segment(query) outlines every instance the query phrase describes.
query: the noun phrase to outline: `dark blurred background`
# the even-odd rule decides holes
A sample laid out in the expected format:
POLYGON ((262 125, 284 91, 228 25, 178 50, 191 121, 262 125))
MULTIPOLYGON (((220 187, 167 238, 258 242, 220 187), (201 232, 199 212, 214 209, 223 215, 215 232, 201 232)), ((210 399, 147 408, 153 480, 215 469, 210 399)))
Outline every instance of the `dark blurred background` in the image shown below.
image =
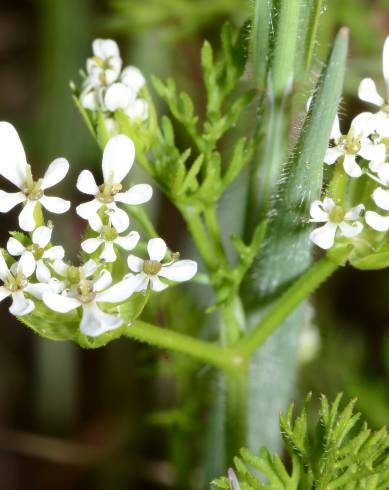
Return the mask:
MULTIPOLYGON (((205 370, 190 361, 122 339, 96 351, 83 351, 75 345, 44 340, 10 318, 6 304, 1 304, 0 357, 0 490, 124 489, 195 488, 198 462, 201 458, 197 441, 207 409, 207 395, 200 403, 194 396, 205 370)), ((65 156, 71 163, 71 173, 61 188, 62 194, 77 203, 78 197, 73 190, 77 173, 83 168, 97 168, 100 164, 100 154, 77 113, 70 96, 69 80, 79 81, 78 69, 83 68, 94 37, 114 37, 120 44, 124 63, 138 65, 147 75, 170 76, 192 93, 200 108, 204 104, 199 65, 199 50, 204 39, 217 40, 222 23, 228 19, 238 26, 249 17, 252 1, 244 0, 0 0, 0 119, 10 121, 17 127, 33 167, 43 170, 54 157, 65 156)), ((347 269, 338 272, 317 294, 313 301, 315 308, 305 339, 298 398, 309 391, 331 395, 343 390, 346 397, 359 396, 359 408, 374 427, 389 423, 389 272, 363 272, 347 269)), ((317 55, 317 70, 338 27, 345 24, 351 27, 352 42, 343 104, 344 124, 356 113, 364 109, 355 96, 359 80, 367 75, 381 81, 381 56, 383 40, 389 33, 389 2, 382 0, 329 0, 323 13, 317 55)), ((183 238, 182 222, 164 201, 154 210, 158 230, 178 248, 183 238)), ((83 224, 70 212, 57 222, 55 242, 65 242, 70 256, 76 257, 83 224)), ((171 308, 173 293, 164 294, 146 314, 174 326, 175 318, 171 308)), ((192 313, 186 320, 186 331, 194 330, 203 317, 188 300, 174 311, 176 318, 190 309, 192 313)), ((7 230, 14 228, 16 213, 0 217, 1 245, 5 244, 7 230)))

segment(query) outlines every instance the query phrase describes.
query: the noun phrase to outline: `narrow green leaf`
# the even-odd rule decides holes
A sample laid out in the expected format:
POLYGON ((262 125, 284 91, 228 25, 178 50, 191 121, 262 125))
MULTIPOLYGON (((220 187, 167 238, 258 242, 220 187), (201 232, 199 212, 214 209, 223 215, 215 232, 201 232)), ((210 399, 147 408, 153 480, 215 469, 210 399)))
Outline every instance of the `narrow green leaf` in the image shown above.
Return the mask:
POLYGON ((263 91, 266 84, 267 73, 270 57, 270 37, 272 34, 273 25, 272 20, 272 14, 273 0, 256 0, 253 15, 252 42, 251 52, 253 68, 253 76, 256 88, 263 91))

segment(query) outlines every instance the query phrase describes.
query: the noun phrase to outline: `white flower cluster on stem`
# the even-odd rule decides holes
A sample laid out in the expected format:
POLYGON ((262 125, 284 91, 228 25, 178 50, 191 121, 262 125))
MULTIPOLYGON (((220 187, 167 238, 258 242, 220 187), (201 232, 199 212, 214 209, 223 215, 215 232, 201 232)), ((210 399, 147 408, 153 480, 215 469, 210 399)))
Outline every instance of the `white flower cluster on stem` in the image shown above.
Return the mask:
MULTIPOLYGON (((145 79, 139 68, 132 66, 128 66, 122 70, 122 61, 117 43, 109 39, 97 39, 92 43, 93 56, 87 60, 87 74, 80 97, 81 105, 86 109, 93 111, 101 110, 105 113, 113 113, 119 109, 123 110, 129 119, 137 121, 145 121, 149 115, 149 107, 147 101, 138 95, 145 84, 145 79)), ((110 118, 109 121, 114 122, 110 118)))
POLYGON ((340 129, 339 118, 335 119, 331 135, 331 144, 327 150, 324 160, 327 165, 342 165, 340 170, 338 166, 335 171, 343 171, 348 179, 355 179, 364 176, 378 185, 371 194, 368 202, 360 202, 351 208, 345 203, 345 195, 337 196, 331 195, 330 189, 322 201, 316 201, 311 204, 310 215, 310 223, 325 223, 312 231, 310 237, 315 244, 324 249, 330 249, 336 241, 336 237, 352 240, 364 230, 364 222, 373 230, 381 232, 389 231, 389 216, 381 211, 389 212, 389 164, 388 160, 389 140, 389 36, 385 42, 383 52, 383 72, 386 89, 385 97, 379 95, 374 80, 367 78, 361 81, 358 94, 359 98, 378 107, 377 112, 363 112, 354 118, 347 133, 343 135, 340 129), (379 209, 369 209, 375 207, 379 209))
MULTIPOLYGON (((116 311, 104 311, 108 304, 118 305, 128 300, 133 294, 150 290, 161 291, 170 285, 166 281, 183 282, 191 279, 197 273, 197 263, 191 260, 179 260, 175 253, 167 263, 162 262, 167 254, 167 246, 161 238, 152 238, 147 245, 149 258, 144 260, 130 254, 125 261, 121 254, 132 250, 140 243, 140 235, 136 230, 126 231, 131 223, 128 214, 120 205, 138 205, 148 202, 152 196, 152 187, 147 184, 137 184, 127 189, 123 188, 123 182, 134 163, 135 149, 133 142, 124 135, 116 135, 108 141, 103 153, 102 166, 103 182, 99 186, 90 170, 82 170, 77 181, 77 188, 83 193, 94 197, 91 201, 78 205, 75 212, 89 224, 87 238, 80 244, 84 253, 91 256, 86 262, 78 266, 74 266, 65 261, 65 249, 61 246, 53 246, 51 242, 53 229, 51 222, 45 224, 42 207, 53 213, 65 213, 70 207, 70 202, 59 198, 45 195, 45 190, 60 182, 68 172, 69 164, 64 158, 58 158, 51 163, 43 178, 35 181, 26 159, 23 147, 15 128, 7 122, 0 122, 0 175, 19 188, 19 192, 11 193, 0 190, 0 212, 6 213, 18 204, 24 204, 19 217, 19 225, 22 231, 12 233, 7 243, 7 254, 0 250, 0 302, 11 295, 12 301, 10 312, 17 316, 27 315, 34 311, 36 301, 40 301, 49 309, 61 314, 65 314, 78 309, 82 310, 80 329, 84 335, 95 337, 123 325, 123 320, 116 311), (109 265, 121 259, 127 270, 114 284, 109 265), (21 257, 17 261, 8 266, 13 257, 21 257)), ((121 64, 109 57, 110 49, 100 51, 109 61, 103 76, 108 80, 113 80, 121 64)), ((91 75, 98 76, 101 67, 90 62, 91 75)))

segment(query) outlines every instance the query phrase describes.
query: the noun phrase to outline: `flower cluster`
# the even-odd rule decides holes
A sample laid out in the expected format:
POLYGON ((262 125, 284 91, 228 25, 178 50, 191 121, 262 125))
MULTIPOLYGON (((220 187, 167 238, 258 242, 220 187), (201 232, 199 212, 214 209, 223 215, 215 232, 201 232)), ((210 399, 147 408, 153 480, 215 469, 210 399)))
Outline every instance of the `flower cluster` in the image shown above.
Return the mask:
MULTIPOLYGON (((77 214, 88 222, 86 237, 81 244, 85 260, 78 267, 65 260, 65 251, 62 246, 52 245, 53 224, 45 221, 44 210, 54 213, 63 213, 69 210, 71 203, 60 198, 45 195, 45 191, 61 181, 68 172, 69 164, 64 158, 53 160, 42 179, 34 180, 30 166, 27 162, 23 146, 14 127, 6 122, 0 122, 0 175, 16 186, 20 191, 11 193, 0 190, 0 212, 6 213, 19 204, 23 206, 18 218, 21 231, 10 233, 6 251, 0 249, 0 301, 8 297, 12 297, 10 312, 18 317, 28 315, 35 310, 37 302, 49 312, 53 311, 64 315, 79 308, 81 313, 80 330, 86 336, 95 337, 124 325, 117 306, 129 300, 134 294, 149 291, 161 291, 169 286, 169 281, 178 282, 190 280, 197 273, 197 263, 191 260, 178 260, 178 254, 170 254, 164 241, 160 238, 152 238, 147 242, 148 259, 142 259, 130 253, 125 261, 121 253, 133 251, 141 243, 138 231, 128 231, 130 220, 125 206, 144 204, 152 198, 152 187, 147 184, 138 184, 126 189, 124 182, 134 162, 135 150, 132 140, 123 135, 117 135, 110 139, 104 149, 102 163, 103 182, 99 185, 90 171, 82 170, 77 181, 78 190, 94 198, 76 207, 77 214), (121 260, 119 278, 112 265, 121 260)), ((113 82, 121 65, 120 59, 111 58, 110 44, 96 42, 95 49, 107 62, 103 69, 96 60, 90 63, 90 75, 108 81, 113 82)))
POLYGON ((349 180, 345 186, 329 186, 327 192, 322 201, 315 201, 311 204, 310 215, 310 223, 324 223, 310 233, 310 238, 315 244, 324 249, 330 249, 338 238, 345 240, 355 240, 362 232, 366 223, 372 230, 383 232, 389 231, 389 216, 381 211, 389 212, 389 163, 388 159, 389 139, 389 36, 385 42, 383 52, 383 72, 386 88, 385 98, 379 95, 374 81, 368 77, 360 83, 358 95, 361 100, 377 106, 378 110, 374 112, 364 112, 356 116, 352 122, 347 134, 342 134, 337 116, 331 134, 331 144, 326 153, 324 160, 327 165, 336 165, 333 180, 349 180), (368 179, 362 188, 367 189, 373 186, 366 197, 360 192, 351 191, 352 181, 359 178, 368 179))
POLYGON ((109 39, 96 39, 93 43, 93 56, 87 60, 86 70, 87 71, 80 97, 80 102, 83 107, 92 111, 96 111, 100 110, 108 115, 107 121, 114 123, 113 119, 108 117, 118 109, 122 109, 129 119, 141 122, 146 120, 149 115, 149 107, 147 101, 143 98, 139 96, 145 84, 145 78, 139 69, 133 66, 128 66, 122 70, 122 61, 117 43, 109 39))

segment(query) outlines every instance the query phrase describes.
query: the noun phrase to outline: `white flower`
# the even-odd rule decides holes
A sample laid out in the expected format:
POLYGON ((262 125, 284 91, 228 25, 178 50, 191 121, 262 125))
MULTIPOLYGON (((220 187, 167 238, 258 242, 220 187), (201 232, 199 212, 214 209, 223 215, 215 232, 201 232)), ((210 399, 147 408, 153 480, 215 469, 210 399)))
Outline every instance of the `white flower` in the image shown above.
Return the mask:
POLYGON ((32 244, 26 247, 18 240, 14 237, 10 237, 7 243, 7 249, 10 254, 14 256, 21 256, 27 253, 31 253, 36 265, 36 269, 35 271, 38 281, 42 283, 48 283, 51 278, 51 273, 45 262, 51 262, 57 260, 62 260, 64 257, 64 250, 62 246, 51 246, 49 245, 52 233, 52 229, 46 226, 42 226, 35 229, 32 235, 32 244))
POLYGON ((34 273, 35 267, 35 261, 31 252, 24 253, 19 261, 13 264, 9 270, 2 253, 0 250, 0 278, 3 284, 0 288, 0 302, 11 295, 12 303, 9 309, 10 313, 16 316, 22 316, 31 313, 35 307, 33 300, 25 298, 25 293, 41 299, 44 292, 48 290, 48 285, 39 283, 33 284, 29 282, 29 277, 34 273))
POLYGON ((99 236, 87 239, 81 243, 81 247, 85 253, 91 254, 95 252, 99 247, 103 245, 103 249, 99 257, 102 260, 106 262, 115 262, 117 258, 114 247, 115 245, 120 247, 127 251, 133 250, 137 244, 140 238, 139 232, 132 231, 125 236, 120 236, 115 228, 114 228, 109 221, 108 225, 104 225, 100 219, 98 220, 92 220, 90 224, 92 229, 97 232, 99 236))
POLYGON ((229 468, 228 471, 228 481, 229 479, 230 490, 241 490, 240 484, 234 471, 232 468, 229 468))
POLYGON ((117 135, 110 139, 105 147, 103 155, 102 168, 104 183, 98 187, 92 173, 87 170, 82 171, 78 178, 77 187, 81 192, 94 196, 93 200, 78 206, 76 210, 80 217, 87 220, 91 223, 97 219, 97 213, 104 205, 108 210, 111 222, 115 229, 120 233, 128 228, 129 224, 129 217, 125 211, 117 207, 116 203, 122 203, 130 205, 142 204, 150 200, 152 196, 152 189, 150 185, 146 184, 138 184, 123 193, 121 183, 130 170, 133 164, 135 156, 135 148, 133 142, 127 137, 123 135, 117 135))
POLYGON ((150 282, 152 291, 161 291, 167 288, 169 285, 163 282, 158 278, 165 278, 172 281, 180 282, 187 281, 193 278, 197 271, 197 263, 192 260, 180 260, 174 261, 164 264, 161 263, 167 252, 167 247, 165 242, 160 238, 154 238, 148 241, 147 249, 149 256, 148 260, 141 259, 133 255, 129 255, 128 260, 128 267, 142 279, 138 287, 138 291, 146 290, 150 282))
POLYGON ((339 119, 336 115, 330 138, 334 141, 334 146, 328 148, 324 160, 324 162, 330 165, 334 164, 340 157, 343 157, 343 167, 346 173, 351 177, 360 177, 363 171, 356 161, 356 157, 359 156, 369 161, 384 161, 386 153, 386 146, 380 143, 376 144, 367 137, 371 128, 369 123, 373 115, 368 112, 364 112, 355 117, 351 124, 351 126, 347 135, 342 135, 339 125, 339 119))
POLYGON ((69 164, 65 158, 56 158, 49 166, 42 179, 35 181, 33 179, 30 165, 27 164, 25 153, 21 142, 17 132, 13 126, 6 122, 0 122, 0 174, 21 190, 19 192, 11 193, 0 190, 0 212, 4 213, 9 211, 14 208, 17 204, 24 203, 24 207, 19 216, 19 225, 22 230, 27 231, 33 231, 36 226, 34 214, 36 205, 39 203, 50 212, 62 214, 70 208, 70 202, 57 197, 45 196, 44 191, 62 181, 68 172, 69 164))
POLYGON ((129 276, 112 286, 112 278, 110 273, 104 269, 96 280, 90 280, 91 270, 95 269, 92 263, 94 261, 89 261, 89 266, 78 268, 68 266, 67 271, 67 275, 71 278, 72 286, 61 294, 57 294, 51 291, 46 291, 43 295, 43 302, 51 309, 60 313, 66 313, 81 307, 83 311, 80 325, 80 329, 82 333, 88 336, 95 337, 109 331, 117 328, 123 324, 123 320, 119 316, 106 313, 99 308, 98 303, 111 303, 115 304, 123 302, 127 299, 136 291, 139 281, 136 276, 129 276), (89 267, 89 271, 85 270, 89 267))
POLYGON ((93 57, 87 60, 87 71, 90 82, 94 82, 99 85, 109 85, 115 82, 118 78, 121 70, 122 62, 118 46, 114 40, 106 39, 97 39, 92 42, 93 57))
POLYGON ((318 246, 324 249, 330 249, 333 245, 335 240, 335 236, 338 229, 340 230, 340 235, 349 238, 356 236, 362 231, 363 225, 359 220, 360 214, 365 207, 361 204, 355 207, 346 212, 341 206, 336 205, 332 199, 327 197, 322 202, 318 200, 314 201, 311 205, 310 213, 311 217, 310 222, 321 223, 326 223, 312 231, 309 238, 318 246))

